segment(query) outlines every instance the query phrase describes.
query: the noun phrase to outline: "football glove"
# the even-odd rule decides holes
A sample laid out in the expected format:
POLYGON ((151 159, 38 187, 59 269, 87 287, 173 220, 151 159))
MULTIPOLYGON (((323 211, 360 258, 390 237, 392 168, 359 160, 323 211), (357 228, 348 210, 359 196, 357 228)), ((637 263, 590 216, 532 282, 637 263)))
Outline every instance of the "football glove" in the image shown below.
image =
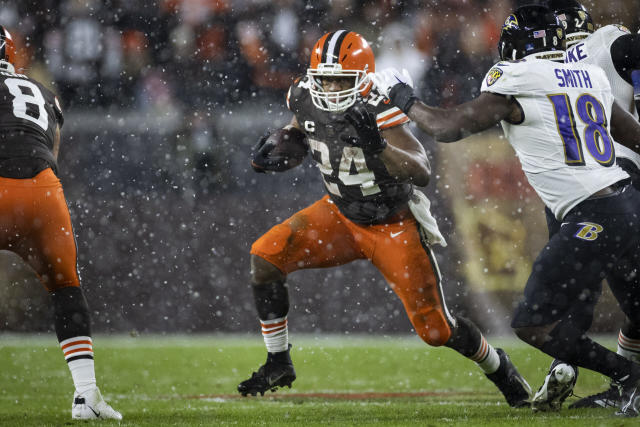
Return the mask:
POLYGON ((419 99, 413 94, 413 82, 411 77, 405 68, 400 72, 392 67, 375 73, 370 73, 371 79, 378 90, 387 97, 399 108, 407 114, 413 103, 419 99))
POLYGON ((276 146, 273 142, 267 140, 272 132, 268 131, 259 139, 257 144, 252 149, 252 158, 251 165, 254 170, 259 173, 266 173, 267 171, 280 172, 288 169, 288 168, 285 156, 274 156, 270 154, 276 146))
POLYGON ((346 135, 341 136, 342 140, 351 145, 359 147, 367 154, 379 154, 386 148, 387 144, 386 140, 382 136, 378 128, 375 114, 367 110, 363 102, 357 102, 345 112, 345 117, 346 121, 355 128, 358 137, 356 138, 346 135))

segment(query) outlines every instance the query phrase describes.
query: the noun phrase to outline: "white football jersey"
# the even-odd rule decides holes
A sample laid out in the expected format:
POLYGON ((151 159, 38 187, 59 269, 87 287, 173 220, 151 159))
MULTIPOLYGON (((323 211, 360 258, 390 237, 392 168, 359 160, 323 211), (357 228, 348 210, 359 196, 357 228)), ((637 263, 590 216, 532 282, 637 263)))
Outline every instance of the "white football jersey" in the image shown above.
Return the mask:
POLYGON ((576 205, 598 191, 629 176, 615 163, 615 151, 609 128, 609 119, 614 100, 608 80, 601 68, 585 63, 567 64, 528 56, 524 60, 498 63, 487 73, 480 91, 513 96, 523 108, 524 120, 520 123, 501 122, 505 134, 516 153, 529 182, 545 204, 559 221, 576 205))
MULTIPOLYGON (((618 25, 608 25, 599 29, 584 39, 567 50, 565 62, 582 62, 596 65, 603 69, 610 83, 612 92, 615 99, 621 107, 638 119, 638 113, 635 107, 633 86, 622 78, 616 70, 611 57, 611 47, 614 41, 620 37, 630 33, 625 27, 618 25)), ((640 169, 640 155, 628 148, 615 142, 616 156, 623 157, 629 159, 635 163, 640 169)))

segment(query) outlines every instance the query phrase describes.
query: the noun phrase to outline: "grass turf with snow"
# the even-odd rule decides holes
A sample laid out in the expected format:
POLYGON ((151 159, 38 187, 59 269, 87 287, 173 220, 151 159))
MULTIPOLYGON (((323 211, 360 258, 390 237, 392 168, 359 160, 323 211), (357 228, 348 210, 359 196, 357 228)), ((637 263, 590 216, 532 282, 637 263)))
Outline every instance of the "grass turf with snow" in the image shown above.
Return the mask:
MULTIPOLYGON (((638 419, 621 419, 614 416, 615 409, 565 410, 555 413, 532 413, 530 409, 511 409, 475 364, 446 348, 430 348, 415 337, 353 336, 298 336, 292 335, 292 355, 298 377, 291 389, 282 389, 264 396, 241 398, 235 387, 263 363, 266 355, 260 336, 96 336, 94 342, 98 383, 107 401, 125 417, 122 422, 101 422, 100 425, 142 426, 251 425, 443 425, 504 426, 581 425, 636 425, 638 419)), ((73 385, 54 334, 44 335, 0 335, 0 424, 10 426, 34 426, 71 424, 70 413, 73 385)), ((547 356, 513 339, 493 339, 492 344, 505 348, 520 371, 535 390, 542 383, 550 362, 547 356)), ((607 388, 607 379, 582 369, 575 393, 583 396, 607 388)), ((615 345, 610 339, 604 344, 615 345)))

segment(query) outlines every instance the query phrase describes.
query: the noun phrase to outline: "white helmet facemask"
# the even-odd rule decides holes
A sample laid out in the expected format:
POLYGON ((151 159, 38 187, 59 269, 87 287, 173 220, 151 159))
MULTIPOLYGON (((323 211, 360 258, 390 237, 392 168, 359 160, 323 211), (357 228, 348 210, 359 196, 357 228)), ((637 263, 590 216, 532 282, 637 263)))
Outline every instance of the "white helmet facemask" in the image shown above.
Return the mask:
POLYGON ((312 101, 314 106, 324 111, 337 112, 344 111, 355 103, 357 95, 366 89, 370 81, 367 70, 343 70, 341 64, 328 64, 320 63, 316 69, 308 68, 307 73, 310 79, 311 85, 309 89, 312 101), (348 89, 337 91, 324 91, 321 79, 327 77, 350 77, 354 79, 354 86, 348 89))

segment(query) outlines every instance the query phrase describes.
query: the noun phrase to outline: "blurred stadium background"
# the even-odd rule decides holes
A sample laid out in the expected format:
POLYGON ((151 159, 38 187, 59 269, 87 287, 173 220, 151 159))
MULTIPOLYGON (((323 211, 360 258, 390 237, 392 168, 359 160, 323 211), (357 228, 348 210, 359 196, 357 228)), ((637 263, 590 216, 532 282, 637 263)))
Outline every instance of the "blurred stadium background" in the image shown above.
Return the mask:
MULTIPOLYGON (((310 160, 287 174, 259 176, 249 168, 248 151, 261 134, 290 120, 283 97, 294 76, 304 72, 313 43, 324 33, 341 27, 362 33, 373 46, 379 69, 391 65, 408 68, 426 102, 450 106, 473 98, 485 73, 496 60, 496 45, 501 23, 514 6, 526 3, 507 0, 433 0, 429 1, 283 0, 16 0, 0 2, 0 23, 10 29, 23 53, 21 67, 60 95, 66 115, 60 161, 61 177, 72 213, 79 249, 79 269, 94 317, 94 330, 101 332, 253 332, 258 330, 249 283, 249 246, 258 235, 324 194, 320 178, 310 160)), ((533 256, 547 238, 542 205, 526 182, 513 153, 497 129, 476 137, 483 142, 439 146, 423 134, 419 135, 431 157, 435 179, 426 191, 450 245, 436 249, 451 307, 477 321, 489 334, 507 332, 511 308, 524 285, 533 256)), ((364 261, 336 269, 299 272, 290 277, 292 305, 290 329, 296 332, 407 333, 411 328, 402 308, 379 274, 364 261)), ((3 252, 0 257, 0 331, 49 331, 52 316, 44 289, 16 256, 3 252)), ((636 32, 640 26, 640 11, 636 0, 584 0, 597 24, 623 23, 636 32)), ((622 314, 605 294, 594 327, 599 331, 616 331, 622 314)))

